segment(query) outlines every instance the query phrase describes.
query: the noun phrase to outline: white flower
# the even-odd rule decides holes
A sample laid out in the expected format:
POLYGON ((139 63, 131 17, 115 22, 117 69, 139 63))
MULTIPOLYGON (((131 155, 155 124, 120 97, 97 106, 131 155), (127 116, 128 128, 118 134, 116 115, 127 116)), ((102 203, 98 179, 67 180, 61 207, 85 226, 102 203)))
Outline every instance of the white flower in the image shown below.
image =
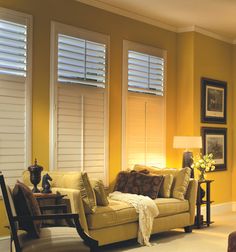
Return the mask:
POLYGON ((200 154, 198 154, 194 157, 192 158, 193 160, 193 164, 191 166, 192 168, 196 168, 202 172, 209 171, 213 171, 215 168, 214 163, 215 165, 215 161, 213 159, 213 154, 211 153, 209 154, 204 155, 200 154))

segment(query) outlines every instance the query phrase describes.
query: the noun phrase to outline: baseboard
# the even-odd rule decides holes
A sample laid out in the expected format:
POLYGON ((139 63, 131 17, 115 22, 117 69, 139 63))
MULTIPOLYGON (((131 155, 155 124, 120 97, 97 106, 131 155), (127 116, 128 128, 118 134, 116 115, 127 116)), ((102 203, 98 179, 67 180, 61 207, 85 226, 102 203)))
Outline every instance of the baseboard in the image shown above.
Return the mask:
POLYGON ((10 236, 2 236, 4 237, 0 237, 0 241, 5 240, 11 239, 10 238, 10 236))
POLYGON ((236 212, 236 202, 232 202, 232 211, 235 212, 236 212))
MULTIPOLYGON (((224 202, 226 203, 212 204, 211 207, 211 216, 213 217, 219 215, 225 214, 233 211, 236 211, 236 202, 224 202)), ((202 206, 201 208, 201 212, 204 216, 205 218, 206 216, 206 206, 202 206)))

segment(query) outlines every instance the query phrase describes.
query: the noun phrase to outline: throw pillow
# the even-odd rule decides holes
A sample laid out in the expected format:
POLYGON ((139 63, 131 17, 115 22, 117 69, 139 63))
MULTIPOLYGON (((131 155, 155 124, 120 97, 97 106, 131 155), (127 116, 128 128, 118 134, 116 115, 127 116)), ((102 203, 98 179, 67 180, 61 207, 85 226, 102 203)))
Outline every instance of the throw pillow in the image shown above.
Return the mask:
POLYGON ((175 176, 173 186, 173 197, 182 200, 184 200, 185 196, 189 183, 190 179, 191 169, 187 167, 185 167, 178 171, 175 176))
POLYGON ((117 191, 124 192, 125 187, 127 183, 130 172, 128 171, 122 171, 118 173, 115 184, 113 191, 117 191))
POLYGON ((160 191, 159 193, 160 197, 165 198, 169 198, 171 194, 171 189, 173 182, 174 177, 173 176, 172 174, 166 174, 168 175, 164 175, 164 180, 161 186, 160 191))
MULTIPOLYGON (((17 215, 20 216, 37 216, 41 215, 40 209, 38 203, 33 194, 31 190, 24 184, 19 181, 18 180, 13 190, 13 198, 16 210, 17 215)), ((20 221, 19 224, 20 228, 24 230, 28 233, 29 237, 35 238, 39 238, 40 237, 40 233, 41 221, 20 221)))
POLYGON ((95 212, 97 204, 96 202, 96 198, 95 193, 92 187, 87 174, 86 172, 81 172, 81 176, 79 178, 79 182, 78 186, 81 193, 81 196, 83 201, 85 213, 90 214, 95 212))
POLYGON ((107 206, 109 203, 104 187, 103 181, 101 180, 91 180, 91 182, 93 189, 95 193, 97 204, 97 205, 102 206, 107 206))
POLYGON ((127 193, 131 193, 141 195, 148 196, 152 199, 153 199, 157 198, 158 194, 159 191, 163 180, 163 176, 146 175, 146 174, 141 173, 133 171, 129 174, 127 183, 124 189, 124 192, 127 193))

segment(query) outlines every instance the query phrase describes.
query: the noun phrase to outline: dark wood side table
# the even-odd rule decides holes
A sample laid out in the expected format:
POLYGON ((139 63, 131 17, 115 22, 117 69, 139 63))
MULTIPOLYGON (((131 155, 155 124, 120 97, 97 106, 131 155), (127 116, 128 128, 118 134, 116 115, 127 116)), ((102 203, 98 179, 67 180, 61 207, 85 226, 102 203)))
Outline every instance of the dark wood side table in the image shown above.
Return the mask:
MULTIPOLYGON (((49 194, 43 193, 35 193, 33 194, 37 201, 38 201, 40 209, 42 214, 48 213, 48 211, 52 211, 50 212, 56 214, 59 213, 68 213, 67 205, 64 203, 63 198, 68 195, 62 195, 58 193, 47 193, 49 194)), ((42 224, 45 226, 55 225, 59 225, 62 224, 56 221, 54 223, 51 221, 46 221, 46 222, 42 224)), ((66 220, 68 225, 71 225, 71 222, 69 222, 66 220)))
POLYGON ((199 229, 204 227, 208 227, 214 222, 212 221, 211 220, 211 203, 215 202, 210 200, 210 193, 211 183, 215 180, 205 180, 203 181, 198 181, 197 199, 196 206, 197 210, 195 219, 195 223, 194 227, 198 228, 199 229), (201 195, 201 185, 205 185, 206 195, 206 200, 202 200, 201 195), (202 205, 206 205, 206 220, 203 219, 203 215, 201 215, 201 207, 202 205))

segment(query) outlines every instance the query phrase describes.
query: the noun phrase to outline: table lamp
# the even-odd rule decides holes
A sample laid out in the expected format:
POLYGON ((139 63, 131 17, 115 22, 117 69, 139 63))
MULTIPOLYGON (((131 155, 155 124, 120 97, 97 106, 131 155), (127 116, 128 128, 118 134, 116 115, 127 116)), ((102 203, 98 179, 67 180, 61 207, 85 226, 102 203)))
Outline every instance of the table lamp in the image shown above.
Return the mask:
POLYGON ((190 167, 191 169, 191 178, 194 178, 194 170, 191 166, 193 162, 192 158, 193 156, 191 149, 201 149, 202 147, 202 140, 201 136, 174 136, 173 144, 173 148, 181 149, 185 149, 183 153, 183 156, 182 167, 190 167))

